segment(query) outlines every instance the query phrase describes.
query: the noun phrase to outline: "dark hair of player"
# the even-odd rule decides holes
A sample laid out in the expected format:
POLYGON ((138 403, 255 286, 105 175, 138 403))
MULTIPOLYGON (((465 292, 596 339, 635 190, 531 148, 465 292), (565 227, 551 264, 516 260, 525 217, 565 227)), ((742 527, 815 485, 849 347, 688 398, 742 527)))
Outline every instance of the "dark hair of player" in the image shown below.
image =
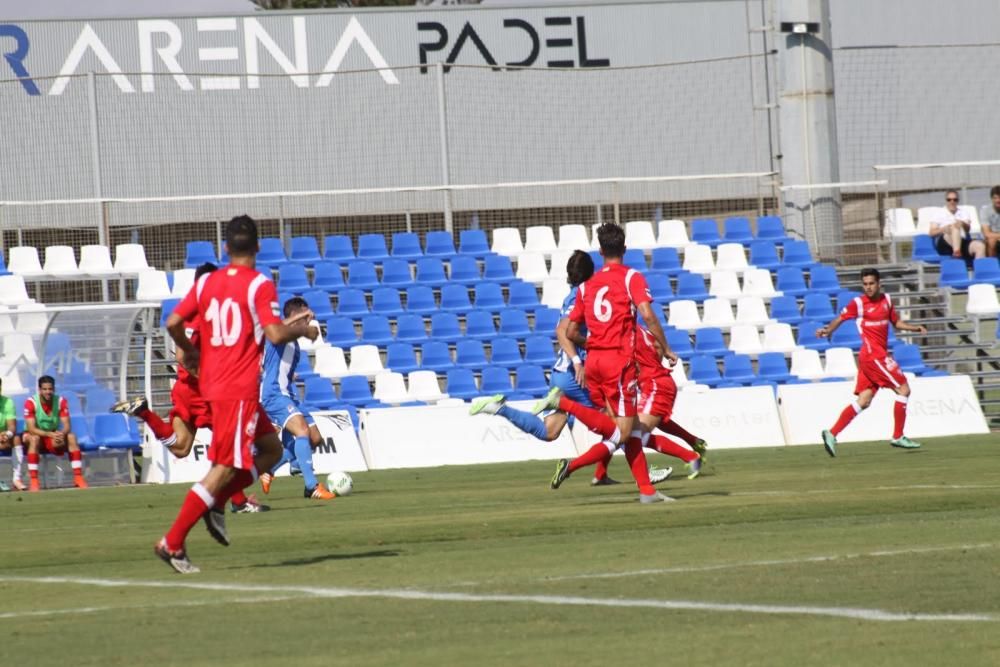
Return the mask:
POLYGON ((568 260, 566 268, 567 272, 567 282, 571 285, 580 285, 591 278, 595 269, 594 263, 592 258, 587 252, 580 250, 575 250, 568 260))
POLYGON ((991 188, 990 192, 990 196, 992 199, 992 197, 1000 195, 1000 185, 996 185, 991 188))
POLYGON ((233 217, 226 225, 226 243, 229 255, 243 257, 255 255, 258 249, 258 230, 255 221, 247 215, 233 217))
POLYGON ((868 276, 872 276, 876 281, 880 282, 880 274, 878 270, 874 268, 866 268, 861 271, 860 276, 863 279, 868 276))
POLYGON ((194 277, 196 282, 201 276, 213 272, 218 268, 214 263, 206 262, 197 267, 195 271, 194 277))
POLYGON ((48 375, 44 375, 38 378, 38 387, 41 388, 45 384, 50 384, 55 386, 55 382, 53 377, 48 375))
POLYGON ((604 223, 598 228, 597 232, 600 248, 602 253, 605 258, 622 258, 625 251, 625 233, 623 228, 616 224, 612 223, 604 223))
POLYGON ((308 307, 308 303, 301 297, 296 296, 290 298, 284 303, 283 310, 283 315, 286 319, 297 311, 308 307))

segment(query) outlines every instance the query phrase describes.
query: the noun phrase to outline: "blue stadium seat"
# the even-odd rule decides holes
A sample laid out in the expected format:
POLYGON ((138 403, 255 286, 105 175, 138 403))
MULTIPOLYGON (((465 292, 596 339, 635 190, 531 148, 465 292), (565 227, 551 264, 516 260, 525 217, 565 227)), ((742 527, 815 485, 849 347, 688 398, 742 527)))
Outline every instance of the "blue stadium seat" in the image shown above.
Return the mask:
POLYGON ((60 391, 65 391, 65 395, 69 397, 71 391, 81 393, 97 384, 93 374, 84 362, 76 359, 71 359, 68 371, 64 372, 57 385, 60 391))
POLYGON ((304 393, 303 400, 307 403, 323 409, 327 409, 332 407, 338 403, 338 399, 331 383, 328 379, 320 377, 306 379, 304 382, 304 393))
MULTIPOLYGON (((676 248, 653 248, 651 252, 651 258, 649 270, 650 274, 661 273, 669 275, 676 275, 682 272, 682 265, 679 254, 676 248)), ((651 275, 647 275, 648 280, 651 275)))
POLYGON ((471 255, 482 258, 492 255, 485 230, 466 230, 460 232, 458 254, 471 255))
POLYGON ((459 341, 463 336, 459 324, 458 316, 454 313, 436 312, 431 317, 431 338, 435 340, 440 340, 453 343, 459 341))
POLYGON ((814 264, 808 242, 799 240, 789 240, 784 243, 782 261, 783 266, 788 267, 811 268, 814 264))
POLYGON ((57 331, 50 329, 45 342, 44 355, 44 359, 46 366, 65 360, 70 360, 72 353, 72 345, 68 335, 66 333, 57 331))
POLYGON ((517 308, 530 312, 541 306, 540 305, 537 290, 534 284, 523 282, 516 282, 509 285, 508 296, 508 307, 517 308))
POLYGON ((340 401, 359 407, 371 407, 379 402, 374 400, 371 393, 371 389, 367 376, 348 375, 340 379, 340 401))
POLYGON ((759 355, 758 360, 758 375, 760 379, 774 382, 782 384, 788 382, 792 377, 789 372, 787 361, 784 354, 780 352, 766 352, 759 355))
POLYGON ((558 324, 561 319, 561 315, 559 309, 549 308, 537 308, 534 314, 535 321, 534 321, 533 333, 545 335, 551 338, 555 338, 555 331, 558 324))
POLYGON ((0 252, 0 276, 9 275, 11 273, 7 270, 6 265, 4 258, 3 252, 0 252))
POLYGON ((451 282, 459 283, 467 285, 474 285, 481 281, 481 277, 478 260, 474 256, 456 255, 450 261, 450 271, 449 275, 451 282))
POLYGON ((396 258, 390 258, 383 262, 382 269, 381 284, 385 286, 390 286, 404 288, 414 284, 413 278, 410 269, 409 263, 406 259, 396 258))
POLYGON ((456 369, 447 370, 446 381, 446 391, 449 397, 459 398, 465 400, 479 396, 480 393, 476 385, 474 373, 468 369, 456 369))
POLYGON ((385 367, 391 371, 406 374, 419 369, 415 353, 414 347, 411 343, 399 342, 393 342, 388 345, 387 349, 385 367))
POLYGON ((698 244, 707 245, 713 248, 722 243, 716 220, 709 218, 700 218, 691 221, 691 241, 698 244))
POLYGON ((299 356, 298 363, 294 370, 296 376, 298 380, 304 381, 309 378, 314 377, 318 377, 312 366, 310 360, 309 355, 303 352, 299 356))
POLYGON ((456 345, 456 352, 455 365, 459 367, 470 368, 474 370, 480 370, 486 367, 489 363, 486 356, 483 342, 479 340, 467 339, 460 339, 456 345))
POLYGON ((351 318, 344 316, 333 316, 326 319, 326 342, 335 347, 348 348, 359 343, 354 323, 351 318))
POLYGON ((330 304, 330 297, 326 291, 314 289, 303 292, 303 296, 316 318, 322 320, 330 317, 334 314, 330 304))
MULTIPOLYGON (((658 320, 661 326, 665 329, 669 326, 662 306, 655 302, 651 302, 651 309, 658 320)), ((641 314, 637 312, 636 317, 637 321, 643 326, 649 327, 648 326, 641 314)))
POLYGON ((423 252, 420 244, 419 237, 416 233, 406 232, 401 233, 394 233, 392 236, 392 243, 391 256, 403 259, 416 259, 423 256, 423 252))
POLYGON ((788 238, 785 231, 782 220, 779 216, 762 216, 757 218, 757 229, 756 238, 759 240, 767 240, 772 242, 782 242, 788 238))
POLYGON ((555 349, 551 338, 547 336, 533 335, 525 338, 525 345, 524 362, 530 364, 535 364, 545 366, 551 365, 556 357, 555 349))
MULTIPOLYGON (((845 290, 838 293, 837 298, 837 313, 841 312, 847 305, 850 301, 857 297, 862 296, 862 292, 845 290)), ((892 332, 893 328, 890 328, 890 332, 892 332)))
POLYGON ((694 349, 692 345, 689 333, 687 331, 676 329, 664 330, 667 342, 673 352, 679 356, 682 360, 688 360, 694 353, 694 349))
POLYGON ((812 292, 822 292, 828 295, 838 294, 842 289, 835 267, 827 265, 818 264, 813 266, 810 272, 810 277, 809 290, 812 292))
POLYGON ((599 270, 603 267, 604 262, 603 257, 598 250, 593 250, 588 253, 590 255, 594 265, 595 272, 599 270))
POLYGON ((325 237, 323 258, 329 260, 335 261, 339 264, 345 264, 356 259, 356 257, 350 237, 345 235, 331 235, 325 237))
POLYGON ((415 286, 406 289, 406 308, 408 313, 415 313, 423 315, 430 315, 437 311, 437 307, 432 288, 428 286, 415 286))
POLYGON ((322 261, 315 264, 312 288, 331 292, 335 292, 343 289, 345 285, 341 268, 337 262, 333 261, 322 261))
POLYGON ((700 274, 692 273, 681 273, 677 279, 677 289, 675 299, 680 300, 692 300, 700 302, 710 297, 705 285, 705 280, 700 274))
POLYGON ((362 317, 362 324, 361 343, 374 345, 383 347, 394 341, 390 325, 388 318, 382 315, 375 315, 373 314, 362 317))
MULTIPOLYGON (((521 355, 519 343, 516 339, 508 337, 499 337, 492 340, 491 347, 490 364, 497 366, 502 366, 511 369, 521 365, 524 361, 521 355)), ((547 362, 551 363, 553 355, 549 354, 547 362)))
POLYGON ((294 262, 310 267, 322 260, 316 238, 312 236, 305 236, 303 237, 292 237, 291 241, 289 259, 294 262))
MULTIPOLYGON (((127 416, 120 414, 106 414, 95 414, 93 418, 93 429, 91 434, 96 445, 111 448, 134 448, 141 446, 141 440, 129 427, 129 420, 127 416)), ((74 424, 74 430, 78 427, 74 424)))
MULTIPOLYGON (((812 320, 804 320, 798 325, 797 344, 808 349, 814 349, 822 352, 832 346, 827 338, 819 338, 815 335, 816 331, 828 323, 812 320)), ((838 331, 841 329, 857 329, 849 322, 839 327, 838 331)))
POLYGON ((802 270, 797 267, 783 267, 777 270, 777 277, 775 289, 789 296, 802 296, 808 292, 802 270))
POLYGON ((276 269, 288 261, 281 239, 266 237, 259 239, 260 249, 256 257, 257 268, 266 267, 270 269, 276 269))
POLYGON ((377 275, 375 264, 373 262, 365 260, 357 260, 348 264, 348 269, 347 286, 353 288, 371 290, 380 285, 377 275))
POLYGON ((441 311, 450 312, 464 313, 472 309, 472 305, 470 300, 467 286, 460 284, 446 284, 441 289, 441 301, 439 307, 441 311))
MULTIPOLYGON (((216 254, 214 244, 207 241, 193 241, 186 244, 185 268, 196 268, 205 263, 219 264, 219 260, 216 254)), ((2 263, 2 257, 0 257, 0 263, 2 263)))
POLYGON ((932 376, 941 376, 948 374, 924 365, 919 347, 914 344, 909 344, 901 343, 893 349, 893 356, 901 370, 923 376, 927 375, 932 376))
POLYGON ((750 244, 750 256, 748 262, 751 266, 771 270, 775 270, 781 266, 781 262, 779 258, 776 245, 770 241, 755 241, 750 244))
POLYGON ((438 373, 446 372, 455 367, 455 365, 452 359, 448 343, 444 341, 430 341, 423 344, 421 350, 421 369, 426 370, 432 370, 438 373))
POLYGON ((406 313, 397 318, 396 340, 402 342, 421 343, 428 340, 426 326, 422 315, 414 313, 406 313))
POLYGON ((351 317, 358 319, 369 312, 364 292, 359 289, 346 288, 342 290, 338 293, 337 314, 351 317))
POLYGON ((426 257, 417 260, 416 265, 416 275, 415 282, 420 285, 425 285, 433 287, 439 287, 445 285, 448 281, 442 261, 438 258, 434 257, 426 257))
POLYGON ((508 369, 503 367, 487 366, 483 371, 481 377, 481 385, 480 390, 482 394, 487 395, 502 393, 507 394, 511 393, 513 389, 511 382, 510 373, 508 369))
POLYGON ((914 261, 920 261, 930 263, 939 263, 943 257, 938 253, 931 236, 923 234, 919 234, 912 237, 912 242, 911 259, 914 261))
POLYGON ((669 303, 675 298, 671 286, 669 274, 661 273, 651 273, 646 276, 648 285, 652 299, 661 305, 669 303))
POLYGON ((499 283, 489 282, 479 282, 474 289, 474 302, 477 309, 489 310, 492 312, 499 312, 506 307, 501 286, 499 283))
POLYGON ((1000 286, 1000 265, 996 257, 975 258, 973 266, 973 283, 988 283, 996 286, 1000 286))
POLYGON ((516 309, 507 309, 500 312, 500 317, 499 334, 502 336, 509 336, 517 338, 523 338, 531 333, 528 323, 527 315, 524 311, 516 309))
POLYGON ((493 313, 487 310, 473 309, 466 312, 466 326, 465 335, 470 338, 477 339, 493 339, 497 334, 493 313))
POLYGON ((728 351, 721 329, 716 327, 704 327, 696 330, 695 339, 694 351, 696 355, 701 355, 706 354, 718 356, 725 355, 728 351))
POLYGON ((966 264, 963 259, 947 257, 941 259, 940 266, 939 286, 962 290, 967 288, 971 284, 966 264))
POLYGON ((740 243, 746 246, 754 240, 751 228, 750 220, 746 217, 727 217, 724 222, 724 226, 723 241, 729 243, 740 243))
POLYGON ((117 401, 117 395, 109 389, 101 386, 95 386, 88 389, 85 393, 85 407, 84 414, 89 416, 108 412, 113 404, 117 401))
POLYGON ((704 354, 698 354, 691 357, 689 364, 688 375, 688 379, 694 382, 714 387, 722 382, 722 378, 719 372, 718 366, 715 356, 704 354))
POLYGON ((807 293, 804 298, 803 318, 810 320, 815 320, 827 322, 833 319, 835 313, 829 296, 824 293, 807 293))
POLYGON ((628 267, 632 268, 644 273, 648 270, 648 267, 645 256, 644 251, 639 249, 626 249, 623 259, 623 264, 628 267))
POLYGON ((357 255, 358 259, 371 261, 376 263, 380 263, 389 257, 385 236, 382 234, 361 234, 358 240, 358 250, 357 255))
POLYGON ((425 249, 424 254, 429 257, 436 257, 444 259, 449 259, 453 257, 457 254, 454 244, 453 236, 451 232, 441 230, 428 232, 425 238, 425 249))
POLYGON ((161 311, 160 326, 165 327, 167 319, 169 316, 180 302, 180 299, 170 298, 172 299, 166 299, 161 302, 161 311))
POLYGON ((394 287, 379 287, 372 291, 372 313, 383 315, 392 318, 402 315, 405 311, 401 305, 400 294, 399 290, 394 287))
POLYGON ((860 350, 862 342, 859 331, 854 321, 847 321, 840 325, 830 338, 830 347, 848 347, 855 351, 860 350))
POLYGON ((498 282, 502 284, 507 284, 515 280, 515 276, 510 258, 500 255, 490 255, 485 258, 483 276, 483 280, 498 282))
POLYGON ((278 288, 283 291, 287 291, 299 295, 310 289, 310 286, 305 268, 302 264, 288 263, 279 267, 278 274, 278 288))
POLYGON ((753 370, 750 356, 742 354, 729 354, 724 359, 724 364, 723 379, 726 381, 743 385, 748 385, 755 380, 758 379, 753 370))
POLYGON ((541 366, 530 364, 524 364, 516 368, 515 383, 515 391, 531 395, 533 397, 540 397, 549 391, 549 386, 543 370, 541 366))
POLYGON ((774 297, 770 303, 770 317, 775 320, 793 325, 798 324, 803 318, 795 296, 784 296, 774 297))

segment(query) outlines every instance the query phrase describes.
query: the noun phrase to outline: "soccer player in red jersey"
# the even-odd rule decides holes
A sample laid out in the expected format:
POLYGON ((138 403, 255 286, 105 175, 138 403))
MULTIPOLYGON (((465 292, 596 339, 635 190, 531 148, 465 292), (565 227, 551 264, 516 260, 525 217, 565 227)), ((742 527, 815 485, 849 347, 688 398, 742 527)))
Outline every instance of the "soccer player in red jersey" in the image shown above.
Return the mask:
POLYGON ((855 390, 856 399, 844 410, 832 428, 822 432, 824 447, 831 457, 836 456, 836 436, 860 413, 869 406, 876 392, 881 388, 891 388, 896 394, 894 409, 894 429, 890 444, 895 447, 914 449, 921 446, 904 435, 907 403, 910 389, 904 375, 888 351, 888 334, 890 323, 898 330, 927 334, 926 326, 908 324, 900 320, 888 294, 881 292, 879 271, 873 268, 865 268, 861 273, 863 295, 855 298, 845 306, 839 316, 816 332, 817 337, 828 337, 845 321, 853 319, 861 334, 862 344, 859 354, 859 367, 855 390))
POLYGON ((253 483, 256 471, 268 471, 281 456, 281 442, 259 403, 261 361, 265 337, 276 344, 291 341, 308 334, 308 325, 302 321, 289 325, 283 324, 277 314, 277 294, 273 282, 255 270, 255 259, 259 246, 256 223, 246 215, 233 218, 226 226, 226 243, 231 265, 201 277, 167 320, 167 330, 184 355, 184 366, 198 377, 202 396, 208 402, 212 416, 213 436, 208 455, 212 465, 206 476, 189 491, 174 524, 155 547, 155 553, 179 573, 188 574, 200 571, 188 560, 184 542, 193 525, 203 518, 212 537, 225 546, 229 544, 223 508, 229 497, 253 483), (185 323, 198 316, 199 346, 195 346, 185 333, 185 323))
MULTIPOLYGON (((587 328, 587 357, 584 365, 574 364, 580 385, 587 387, 593 403, 615 417, 619 435, 624 439, 626 457, 640 491, 640 500, 645 503, 664 501, 666 497, 656 491, 649 482, 647 464, 642 449, 640 431, 635 431, 637 370, 635 362, 636 310, 640 313, 663 351, 669 351, 662 329, 650 305, 651 301, 647 284, 641 273, 624 265, 625 235, 621 226, 605 222, 597 231, 604 266, 578 288, 578 296, 570 314, 567 330, 557 332, 561 346, 577 338, 580 325, 585 324, 587 328)), ((555 489, 576 469, 602 460, 619 445, 612 436, 572 461, 564 459, 559 461, 550 486, 555 489)))
POLYGON ((82 474, 82 456, 76 437, 72 432, 68 404, 65 397, 55 395, 55 381, 51 376, 45 375, 38 379, 38 393, 26 400, 24 407, 25 431, 23 439, 26 446, 29 474, 29 490, 37 493, 40 489, 38 474, 39 455, 42 450, 60 456, 68 451, 74 479, 74 485, 79 488, 89 488, 82 474))

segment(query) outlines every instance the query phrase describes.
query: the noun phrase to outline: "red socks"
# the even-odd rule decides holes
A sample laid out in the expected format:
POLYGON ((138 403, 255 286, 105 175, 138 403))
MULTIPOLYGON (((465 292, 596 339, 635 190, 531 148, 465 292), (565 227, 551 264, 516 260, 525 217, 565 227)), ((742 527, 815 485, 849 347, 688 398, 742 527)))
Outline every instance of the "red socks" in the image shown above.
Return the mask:
POLYGON ((202 517, 207 510, 213 506, 215 499, 201 483, 197 483, 191 489, 186 496, 175 522, 165 536, 167 548, 174 551, 183 549, 186 538, 191 529, 202 517))
POLYGON ((903 437, 906 415, 908 397, 898 395, 895 397, 894 410, 894 422, 893 439, 897 439, 903 437))
POLYGON ((157 439, 162 441, 171 439, 175 435, 172 427, 165 422, 155 413, 147 409, 140 411, 134 415, 148 425, 157 439))
POLYGON ((583 406, 561 395, 559 403, 559 409, 572 415, 578 419, 592 431, 601 435, 603 439, 615 441, 614 437, 618 430, 615 420, 601 411, 583 406))
MULTIPOLYGON (((254 475, 248 470, 236 470, 232 480, 219 494, 216 499, 215 507, 224 509, 227 501, 237 493, 242 494, 243 489, 249 487, 254 481, 254 475)), ((245 495, 243 497, 245 502, 245 495)))
POLYGON ((638 487, 640 494, 645 495, 649 495, 656 492, 649 479, 647 462, 643 452, 641 440, 637 437, 630 437, 625 445, 625 454, 626 458, 638 487))
POLYGON ((68 454, 71 464, 72 471, 74 478, 78 478, 82 477, 82 453, 78 450, 76 451, 69 451, 68 454))
POLYGON ((689 445, 693 447, 697 440, 697 437, 687 431, 673 420, 668 421, 660 424, 658 427, 666 433, 680 438, 689 445))
POLYGON ((28 452, 27 457, 29 476, 31 480, 38 480, 38 476, 39 454, 28 452))
POLYGON ((230 497, 230 501, 236 505, 244 505, 248 500, 247 496, 242 489, 235 493, 230 497))
POLYGON ((591 447, 588 451, 569 462, 568 472, 571 473, 581 468, 601 462, 612 453, 604 442, 600 442, 591 447))
POLYGON ((596 465, 594 473, 594 477, 597 479, 602 479, 606 477, 608 473, 608 466, 609 466, 613 456, 613 451, 607 451, 606 455, 596 465))
POLYGON ((678 458, 688 463, 700 457, 697 453, 679 444, 664 436, 652 434, 646 446, 661 453, 678 458))
POLYGON ((843 410, 837 421, 830 430, 833 435, 836 436, 846 428, 846 427, 862 410, 860 406, 855 400, 850 405, 843 410))

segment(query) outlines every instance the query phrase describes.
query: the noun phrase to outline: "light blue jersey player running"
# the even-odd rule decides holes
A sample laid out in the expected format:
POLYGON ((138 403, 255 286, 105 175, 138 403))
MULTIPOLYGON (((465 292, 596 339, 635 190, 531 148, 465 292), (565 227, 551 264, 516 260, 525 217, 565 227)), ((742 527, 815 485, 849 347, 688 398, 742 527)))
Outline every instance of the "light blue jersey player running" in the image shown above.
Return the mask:
MULTIPOLYGON (((311 415, 302 409, 298 399, 294 381, 294 374, 301 352, 297 341, 277 345, 267 342, 263 362, 261 389, 261 404, 271 421, 281 434, 284 451, 281 460, 267 473, 260 474, 261 489, 268 494, 275 471, 284 463, 297 464, 304 480, 304 497, 323 500, 331 499, 337 496, 316 480, 312 462, 312 450, 323 441, 311 415)), ((298 296, 285 301, 283 312, 286 321, 300 317, 311 316, 307 302, 298 296)))
MULTIPOLYGON (((573 417, 562 411, 549 411, 544 413, 544 420, 535 414, 515 409, 506 404, 503 393, 474 400, 470 408, 470 415, 483 414, 494 414, 505 418, 521 430, 541 440, 550 442, 557 439, 567 424, 572 424, 573 417)), ((588 392, 577 382, 577 366, 582 368, 587 327, 581 326, 580 339, 575 341, 580 351, 571 357, 567 350, 560 348, 550 376, 550 386, 559 388, 566 397, 586 407, 594 408, 588 392)), ((590 278, 595 270, 593 260, 588 253, 577 249, 570 257, 567 263, 567 280, 572 288, 561 306, 561 317, 558 327, 566 327, 568 316, 575 303, 578 286, 590 278)), ((668 478, 673 470, 652 468, 650 472, 652 484, 668 478)), ((592 480, 592 485, 618 484, 605 474, 592 480)))

